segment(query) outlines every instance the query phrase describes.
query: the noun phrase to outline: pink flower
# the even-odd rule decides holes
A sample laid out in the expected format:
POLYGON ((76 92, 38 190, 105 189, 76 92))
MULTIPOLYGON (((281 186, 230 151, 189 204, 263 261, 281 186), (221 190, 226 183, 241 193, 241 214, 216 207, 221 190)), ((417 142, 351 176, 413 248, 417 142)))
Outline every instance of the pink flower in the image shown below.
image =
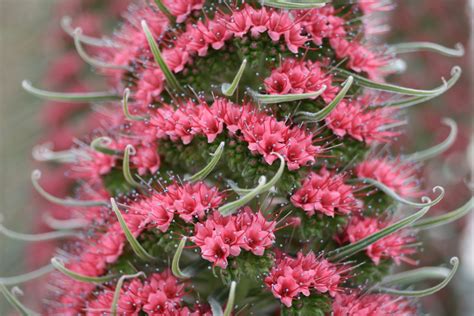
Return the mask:
POLYGON ((416 171, 415 166, 410 163, 404 163, 398 159, 396 160, 392 160, 388 158, 372 158, 374 159, 365 160, 356 167, 355 172, 358 178, 367 178, 376 180, 394 191, 401 196, 406 197, 418 197, 421 193, 418 187, 417 171, 416 171))
POLYGON ((131 157, 131 161, 136 169, 137 167, 139 175, 143 175, 148 172, 152 174, 158 171, 160 164, 160 158, 158 153, 158 149, 156 143, 150 143, 145 146, 144 145, 136 147, 136 153, 131 157))
POLYGON ((215 50, 219 50, 225 45, 225 41, 232 37, 232 34, 222 22, 216 22, 213 20, 211 20, 206 23, 206 25, 199 21, 197 26, 203 35, 206 42, 212 46, 215 50))
POLYGON ((361 204, 353 195, 351 186, 344 184, 344 177, 329 171, 324 167, 319 173, 311 172, 307 178, 303 180, 301 187, 292 195, 291 202, 296 206, 301 208, 306 211, 309 216, 313 216, 316 212, 320 212, 325 215, 333 217, 336 214, 348 214, 352 212, 360 210, 361 204))
POLYGON ((165 78, 160 68, 154 67, 145 69, 142 73, 135 92, 134 97, 140 104, 141 108, 145 108, 149 105, 159 100, 161 94, 164 89, 165 78))
POLYGON ((191 12, 193 10, 199 10, 202 8, 204 1, 202 0, 165 0, 164 3, 165 5, 176 18, 176 23, 181 23, 185 21, 187 17, 191 12))
POLYGON ((335 296, 335 299, 332 304, 332 309, 334 316, 345 316, 349 315, 358 316, 373 316, 392 315, 409 316, 418 314, 416 307, 411 304, 408 300, 384 294, 369 294, 365 293, 363 294, 356 290, 355 293, 349 294, 340 293, 335 296))
POLYGON ((219 119, 213 111, 206 105, 203 105, 198 108, 199 112, 195 121, 199 128, 207 137, 209 143, 212 143, 218 135, 222 133, 223 129, 223 121, 219 119))
POLYGON ((228 22, 224 21, 225 24, 228 29, 232 32, 235 37, 239 37, 240 38, 244 36, 248 31, 251 25, 251 24, 246 11, 234 11, 231 16, 228 22))
POLYGON ((213 263, 217 266, 221 267, 222 269, 226 269, 228 263, 227 259, 230 254, 230 246, 224 243, 220 236, 216 236, 212 238, 205 238, 204 244, 201 248, 201 254, 203 258, 213 263))
POLYGON ((190 62, 190 57, 188 53, 185 49, 177 48, 174 48, 170 49, 164 50, 162 54, 164 59, 171 70, 176 73, 181 72, 184 68, 186 64, 190 62))
POLYGON ((296 54, 298 53, 298 49, 304 46, 308 39, 307 37, 301 35, 301 27, 299 24, 295 24, 289 31, 285 32, 285 40, 288 48, 292 53, 296 54))
POLYGON ((280 12, 273 11, 270 16, 269 20, 267 24, 268 32, 269 37, 276 43, 280 38, 282 34, 283 35, 292 28, 293 24, 288 14, 280 12))
POLYGON ((335 15, 334 8, 327 4, 325 7, 318 9, 314 9, 309 12, 305 11, 301 11, 298 15, 301 20, 300 22, 311 36, 312 41, 317 45, 322 45, 323 39, 331 39, 345 36, 346 32, 343 25, 347 22, 342 18, 335 15))
POLYGON ((251 36, 256 37, 267 30, 267 25, 269 21, 270 17, 270 16, 264 7, 260 9, 255 9, 249 5, 246 5, 244 9, 247 15, 251 25, 251 36))
MULTIPOLYGON (((416 262, 405 256, 415 253, 416 249, 412 247, 408 247, 415 239, 401 232, 397 232, 383 238, 367 247, 366 253, 377 266, 382 259, 390 259, 394 260, 396 264, 400 264, 402 261, 411 264, 416 264, 416 262)), ((383 222, 375 218, 363 218, 359 216, 351 217, 351 219, 343 234, 338 238, 342 242, 348 242, 353 243, 377 232, 381 230, 390 224, 390 222, 383 222)))
POLYGON ((272 72, 271 76, 264 80, 265 87, 268 93, 273 94, 288 94, 292 88, 291 84, 290 84, 288 76, 286 74, 278 72, 272 72))

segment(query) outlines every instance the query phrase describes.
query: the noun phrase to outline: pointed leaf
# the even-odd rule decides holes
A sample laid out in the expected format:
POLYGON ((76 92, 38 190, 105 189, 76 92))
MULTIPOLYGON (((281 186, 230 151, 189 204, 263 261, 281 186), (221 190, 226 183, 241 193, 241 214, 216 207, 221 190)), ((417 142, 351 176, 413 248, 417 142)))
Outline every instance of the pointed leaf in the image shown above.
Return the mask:
POLYGON ((188 279, 192 276, 190 274, 183 272, 180 268, 179 264, 183 250, 185 246, 187 240, 187 236, 183 236, 173 257, 172 264, 172 272, 174 276, 180 279, 188 279))
POLYGON ((133 145, 129 144, 130 145, 127 145, 124 152, 122 168, 124 177, 127 183, 134 187, 143 187, 143 185, 136 181, 133 177, 131 173, 130 166, 130 154, 134 155, 136 152, 135 147, 134 149, 133 145))
POLYGON ((205 167, 201 170, 186 180, 192 182, 203 180, 212 172, 220 160, 222 156, 225 144, 225 142, 221 142, 217 149, 216 150, 213 154, 211 154, 213 157, 206 167, 205 167))
POLYGON ((461 43, 457 43, 454 48, 449 48, 435 43, 427 42, 411 42, 405 43, 394 44, 390 46, 390 50, 397 54, 425 51, 434 52, 449 57, 462 57, 465 53, 463 45, 461 43))
POLYGON ((435 228, 455 221, 463 217, 467 214, 474 209, 474 197, 470 197, 472 198, 465 204, 459 208, 453 211, 437 216, 427 218, 419 221, 413 225, 413 229, 414 228, 421 230, 425 230, 435 228))
POLYGON ((19 233, 11 230, 5 227, 1 222, 1 216, 0 219, 0 233, 12 239, 23 241, 32 242, 38 242, 54 240, 62 239, 67 238, 80 237, 80 233, 73 231, 56 231, 43 233, 33 234, 29 234, 19 233))
MULTIPOLYGON (((115 43, 108 39, 98 38, 93 37, 81 34, 80 34, 79 38, 81 42, 82 42, 88 45, 100 47, 119 47, 115 43)), ((69 36, 74 37, 74 33, 75 29, 71 26, 72 21, 71 17, 67 16, 64 16, 61 20, 60 24, 62 28, 69 36)))
POLYGON ((51 258, 51 263, 55 269, 75 280, 78 281, 88 283, 93 283, 100 284, 108 282, 116 278, 118 276, 114 275, 111 275, 95 277, 82 275, 67 268, 65 266, 62 261, 55 257, 51 258))
POLYGON ((222 93, 226 96, 230 97, 234 94, 238 86, 247 64, 247 59, 244 59, 236 75, 231 84, 226 83, 221 86, 222 93))
POLYGON ((271 7, 275 8, 286 9, 304 9, 321 8, 331 1, 329 0, 262 0, 261 3, 262 5, 271 7))
POLYGON ((122 107, 125 117, 130 120, 135 121, 143 121, 149 119, 149 116, 140 116, 132 115, 129 111, 128 102, 130 94, 130 89, 126 88, 124 91, 122 102, 122 107))
POLYGON ((115 156, 121 156, 123 153, 121 151, 109 148, 108 146, 112 143, 112 139, 108 137, 104 136, 96 138, 90 143, 90 148, 94 150, 95 151, 108 155, 115 156))
POLYGON ((111 315, 115 316, 116 315, 117 315, 118 302, 120 297, 120 293, 123 286, 123 284, 127 279, 131 279, 136 278, 141 276, 145 276, 145 272, 138 272, 138 273, 130 275, 124 275, 120 277, 116 285, 115 291, 114 292, 113 299, 111 307, 111 315))
POLYGON ((249 91, 251 95, 258 103, 263 104, 272 104, 290 102, 308 99, 315 98, 321 95, 327 88, 324 84, 321 89, 315 92, 306 93, 298 94, 287 94, 283 95, 273 94, 260 94, 254 91, 250 90, 249 91))
POLYGON ((12 277, 0 277, 0 284, 7 286, 15 285, 27 282, 41 277, 49 273, 54 270, 54 267, 50 264, 46 266, 45 266, 33 271, 20 275, 12 277))

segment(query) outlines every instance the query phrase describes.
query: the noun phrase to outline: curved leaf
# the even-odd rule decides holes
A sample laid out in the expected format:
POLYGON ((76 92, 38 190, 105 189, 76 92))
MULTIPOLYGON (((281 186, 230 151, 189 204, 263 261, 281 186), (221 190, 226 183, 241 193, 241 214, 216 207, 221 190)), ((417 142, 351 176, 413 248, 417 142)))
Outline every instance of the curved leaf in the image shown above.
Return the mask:
POLYGON ((414 228, 421 230, 425 230, 435 228, 455 221, 463 217, 467 214, 474 209, 474 197, 470 197, 472 198, 465 204, 459 208, 453 211, 441 215, 428 218, 421 220, 413 225, 413 229, 414 228))
POLYGON ((25 316, 39 316, 41 315, 25 307, 4 285, 0 283, 0 291, 5 297, 8 302, 18 311, 20 315, 25 316))
POLYGON ((119 156, 123 154, 121 151, 109 148, 108 146, 112 143, 112 139, 108 137, 104 136, 96 138, 90 143, 90 148, 94 150, 95 151, 108 155, 115 156, 119 156))
POLYGON ((79 237, 81 235, 77 232, 73 231, 56 231, 43 233, 33 234, 29 234, 19 233, 11 230, 2 225, 1 218, 0 216, 0 233, 12 239, 23 241, 32 242, 38 242, 54 240, 62 239, 67 238, 79 237))
POLYGON ((118 302, 120 297, 120 293, 123 286, 123 284, 127 279, 131 279, 136 278, 141 276, 145 276, 145 272, 138 272, 138 273, 130 275, 124 275, 120 277, 116 285, 115 291, 114 292, 113 299, 111 307, 111 315, 117 315, 118 302))
MULTIPOLYGON (((115 43, 108 39, 102 39, 80 34, 79 38, 81 42, 92 46, 105 47, 119 47, 115 43)), ((71 24, 72 23, 72 19, 68 16, 64 16, 61 20, 60 24, 62 28, 69 36, 74 37, 74 29, 71 24)))
POLYGON ((143 187, 143 185, 136 181, 133 177, 131 173, 130 166, 130 154, 134 155, 136 152, 135 147, 134 149, 133 145, 129 144, 130 145, 127 145, 124 152, 123 161, 122 165, 123 175, 127 183, 134 187, 143 187))
POLYGON ((222 93, 226 96, 230 97, 234 94, 236 90, 247 65, 247 59, 244 59, 238 71, 231 84, 226 83, 222 84, 221 89, 222 93))
POLYGON ((54 270, 54 268, 50 263, 49 265, 45 266, 33 271, 20 275, 12 277, 0 277, 0 284, 6 285, 7 286, 19 284, 33 280, 43 276, 49 273, 54 270))
POLYGON ((187 236, 183 236, 173 257, 172 264, 172 272, 174 276, 180 279, 188 279, 192 276, 191 275, 187 273, 181 271, 179 264, 183 250, 185 246, 187 240, 187 236))
POLYGON ((301 100, 309 99, 319 97, 327 88, 324 84, 321 89, 315 92, 306 93, 298 94, 287 94, 283 95, 273 94, 261 94, 254 91, 249 89, 251 95, 258 103, 263 104, 272 104, 290 102, 301 100))
POLYGON ((211 156, 213 157, 206 167, 187 179, 185 180, 192 182, 203 180, 212 172, 220 160, 222 156, 225 144, 225 142, 221 142, 217 149, 216 150, 211 156))
POLYGON ((129 110, 128 103, 129 98, 130 94, 130 89, 126 88, 124 91, 122 101, 122 106, 123 112, 126 118, 133 121, 143 121, 149 119, 149 116, 140 116, 132 115, 129 110))
POLYGON ((114 275, 111 275, 96 277, 82 275, 69 269, 65 267, 62 261, 55 257, 54 256, 51 260, 51 262, 52 266, 57 270, 71 278, 78 281, 88 283, 93 283, 100 284, 108 282, 116 278, 118 276, 114 275))
POLYGON ((275 8, 286 9, 305 9, 320 8, 331 2, 330 0, 261 0, 262 5, 271 7, 275 8))
POLYGON ((461 43, 457 43, 454 48, 450 48, 443 46, 439 44, 428 42, 410 42, 404 43, 394 44, 390 45, 390 50, 397 54, 425 51, 434 52, 449 57, 462 57, 465 53, 463 45, 461 43))

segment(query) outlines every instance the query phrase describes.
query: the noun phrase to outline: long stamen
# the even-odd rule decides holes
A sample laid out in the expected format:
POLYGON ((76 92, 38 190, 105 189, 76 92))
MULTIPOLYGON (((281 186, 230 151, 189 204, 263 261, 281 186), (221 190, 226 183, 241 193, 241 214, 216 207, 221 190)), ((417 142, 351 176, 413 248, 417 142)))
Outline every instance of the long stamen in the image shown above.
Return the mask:
POLYGON ((84 103, 85 102, 99 102, 115 100, 119 100, 120 96, 113 92, 109 92, 69 93, 54 92, 40 89, 36 88, 32 86, 31 82, 24 80, 22 84, 23 89, 32 94, 42 99, 57 101, 74 102, 84 103))
POLYGON ((88 200, 90 201, 82 200, 77 200, 70 198, 66 198, 64 199, 56 197, 45 191, 40 185, 38 181, 41 177, 41 170, 34 170, 31 175, 31 179, 33 186, 40 195, 47 200, 53 203, 64 206, 90 207, 99 206, 105 206, 109 204, 105 201, 99 200, 88 200))

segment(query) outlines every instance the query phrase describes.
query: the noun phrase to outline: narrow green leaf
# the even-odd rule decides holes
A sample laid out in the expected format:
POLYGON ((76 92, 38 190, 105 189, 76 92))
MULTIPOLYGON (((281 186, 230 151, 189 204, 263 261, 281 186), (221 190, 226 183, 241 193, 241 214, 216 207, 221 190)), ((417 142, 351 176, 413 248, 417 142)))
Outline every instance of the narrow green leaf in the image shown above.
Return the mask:
POLYGON ((187 236, 183 236, 173 257, 172 264, 172 272, 174 276, 180 279, 188 279, 192 276, 188 273, 186 273, 181 270, 179 264, 183 250, 185 246, 187 240, 187 236))
POLYGON ((82 30, 81 28, 76 28, 73 33, 74 42, 76 50, 79 56, 87 63, 94 67, 100 68, 115 69, 123 70, 128 71, 132 71, 132 69, 126 66, 110 64, 103 61, 97 60, 93 57, 89 56, 82 46, 81 40, 82 30))
POLYGON ((38 193, 44 198, 49 201, 56 204, 64 206, 82 207, 86 207, 105 206, 109 204, 105 201, 99 200, 90 200, 86 201, 81 200, 77 200, 70 198, 66 198, 64 199, 56 197, 45 191, 40 185, 38 181, 41 177, 41 170, 34 170, 31 175, 31 179, 33 186, 38 193))
POLYGON ((451 280, 454 276, 458 268, 459 264, 459 260, 457 257, 453 257, 450 261, 452 268, 448 275, 447 275, 443 281, 436 285, 432 287, 422 290, 400 290, 391 288, 381 287, 376 288, 378 292, 384 293, 392 295, 402 296, 415 297, 422 297, 434 294, 445 287, 451 280))
POLYGON ((237 283, 234 281, 232 281, 230 287, 230 289, 228 299, 226 305, 226 307, 223 314, 225 316, 230 316, 232 312, 234 307, 235 297, 236 287, 237 283))
POLYGON ((337 73, 345 77, 353 76, 356 83, 360 86, 377 90, 395 93, 400 94, 418 96, 423 96, 427 97, 442 94, 447 88, 447 82, 443 82, 441 86, 431 90, 425 90, 409 88, 385 83, 376 82, 364 77, 357 75, 352 72, 346 70, 340 69, 336 69, 337 73))
POLYGON ((411 42, 407 43, 402 43, 390 45, 390 51, 392 51, 396 54, 410 53, 415 52, 426 51, 438 53, 445 56, 450 57, 462 57, 465 53, 463 45, 461 43, 457 43, 454 48, 450 48, 443 46, 439 44, 428 42, 411 42))
POLYGON ((67 238, 79 237, 81 235, 77 232, 73 231, 56 231, 43 233, 33 234, 29 234, 19 233, 11 230, 2 225, 2 220, 1 222, 2 217, 0 215, 0 233, 12 239, 17 240, 31 242, 38 242, 54 240, 62 239, 67 238))
POLYGON ((424 216, 429 210, 431 206, 427 206, 414 214, 410 215, 399 221, 390 225, 379 231, 360 240, 356 242, 339 248, 332 251, 328 253, 328 257, 333 261, 339 261, 347 258, 365 249, 372 244, 383 238, 404 228, 410 225, 418 220, 424 216))
POLYGON ((115 156, 121 156, 123 153, 121 151, 109 148, 108 146, 112 143, 112 139, 108 137, 104 136, 96 138, 90 143, 90 148, 94 150, 95 151, 108 155, 115 156))
POLYGON ((238 71, 231 84, 225 83, 221 86, 221 90, 224 95, 229 97, 233 95, 235 92, 238 86, 247 64, 247 59, 244 59, 238 71))
POLYGON ((220 160, 222 156, 225 144, 225 142, 221 142, 217 149, 216 150, 213 154, 211 154, 212 158, 210 162, 201 170, 192 176, 185 180, 192 182, 203 180, 212 172, 220 160))
POLYGON ((261 94, 254 91, 249 89, 251 95, 258 103, 263 104, 272 104, 290 102, 301 100, 309 99, 319 97, 327 88, 324 84, 321 89, 315 92, 298 94, 288 94, 284 95, 272 94, 261 94))
POLYGON ((55 257, 51 258, 51 263, 55 269, 66 275, 71 278, 78 281, 88 283, 93 283, 100 284, 108 282, 116 278, 118 276, 116 275, 111 275, 96 277, 82 275, 69 269, 65 267, 64 263, 59 259, 55 257))
POLYGON ((422 201, 427 201, 422 203, 418 202, 414 202, 406 199, 400 196, 393 190, 382 183, 376 180, 369 178, 359 178, 358 181, 375 186, 375 187, 383 192, 395 200, 403 204, 409 205, 411 206, 420 208, 428 206, 432 206, 438 203, 444 197, 445 191, 443 187, 437 186, 433 188, 433 192, 440 191, 440 194, 432 201, 426 197, 422 197, 422 201))
POLYGON ((148 253, 138 241, 132 233, 128 227, 114 199, 112 198, 110 199, 112 208, 126 237, 126 238, 135 254, 143 261, 152 261, 157 259, 148 253))
POLYGON ((33 271, 20 275, 19 275, 12 277, 0 277, 0 284, 7 286, 15 285, 27 282, 36 279, 45 275, 49 273, 54 270, 54 267, 50 264, 46 266, 45 266, 33 271))
POLYGON ((25 316, 37 316, 41 315, 27 308, 7 289, 4 285, 0 283, 0 290, 5 297, 8 302, 18 311, 20 315, 25 316))
POLYGON ((424 267, 422 268, 415 269, 408 271, 406 271, 384 277, 381 282, 379 282, 377 286, 388 285, 404 285, 411 284, 428 280, 439 279, 444 279, 448 277, 451 270, 443 267, 424 267))
POLYGON ((262 193, 269 191, 278 182, 282 175, 285 167, 285 162, 284 157, 277 153, 272 153, 279 157, 280 161, 280 166, 278 170, 272 179, 267 183, 265 175, 260 177, 258 186, 251 190, 246 194, 239 199, 221 206, 218 210, 223 216, 227 216, 232 214, 240 208, 252 200, 256 196, 262 193))
POLYGON ((211 308, 212 316, 223 316, 224 314, 223 310, 219 302, 213 297, 209 297, 208 302, 211 308))
POLYGON ((130 94, 130 89, 126 88, 123 93, 122 106, 123 112, 126 118, 133 121, 143 121, 149 119, 149 116, 140 116, 132 115, 129 110, 128 103, 129 98, 130 94))
POLYGON ((120 293, 123 286, 123 283, 128 279, 133 279, 141 276, 145 276, 145 272, 137 272, 139 273, 128 275, 124 275, 120 277, 116 285, 115 291, 114 292, 113 299, 111 307, 111 315, 116 316, 117 314, 118 302, 120 297, 120 293))
POLYGON ((37 161, 46 162, 69 163, 73 163, 77 161, 78 157, 84 157, 84 158, 88 157, 86 153, 80 150, 74 149, 65 150, 61 151, 52 151, 52 143, 46 143, 44 144, 40 144, 33 147, 32 154, 33 158, 37 161))
POLYGON ((88 221, 82 218, 69 219, 65 220, 61 220, 54 218, 51 214, 47 213, 46 213, 42 215, 42 218, 43 222, 51 228, 55 230, 66 230, 79 229, 84 228, 89 224, 88 221))
POLYGON ((130 154, 134 155, 136 152, 135 147, 134 149, 133 145, 129 144, 130 145, 127 145, 124 152, 123 161, 122 165, 123 175, 127 183, 134 187, 143 187, 143 185, 136 181, 133 177, 131 173, 130 166, 130 154))
MULTIPOLYGON (((87 44, 88 45, 100 47, 120 47, 112 41, 108 39, 102 39, 80 34, 79 36, 79 40, 83 43, 87 44)), ((71 26, 72 21, 71 17, 67 16, 65 16, 61 19, 60 24, 62 28, 69 36, 74 37, 74 31, 75 29, 71 26)))
POLYGON ((305 9, 320 8, 325 6, 331 0, 261 0, 261 4, 265 6, 276 8, 285 9, 305 9))
POLYGON ((175 22, 175 18, 168 9, 163 3, 162 0, 154 0, 155 3, 162 13, 166 15, 170 22, 174 23, 175 22))
POLYGON ((315 113, 309 112, 297 112, 296 114, 300 120, 311 122, 318 122, 325 119, 336 107, 343 99, 352 85, 353 81, 353 77, 350 75, 342 85, 343 87, 332 101, 325 107, 319 111, 315 113))
POLYGON ((425 230, 435 228, 455 221, 463 217, 473 210, 474 206, 474 197, 470 197, 472 198, 465 204, 459 208, 453 211, 437 216, 427 218, 419 221, 413 225, 413 229, 414 228, 421 230, 425 230))
POLYGON ((22 83, 22 88, 31 94, 43 99, 56 101, 73 102, 77 102, 81 103, 88 102, 98 102, 105 101, 118 100, 121 98, 116 93, 110 92, 69 93, 64 93, 48 91, 36 88, 32 86, 31 82, 24 80, 22 83))
POLYGON ((158 65, 162 71, 166 79, 166 83, 173 89, 177 91, 184 91, 176 78, 172 72, 169 68, 162 56, 158 46, 145 20, 141 21, 142 28, 145 34, 150 48, 154 57, 155 61, 158 65))
POLYGON ((438 144, 428 149, 411 154, 404 157, 404 160, 415 162, 423 161, 438 156, 444 152, 455 142, 457 135, 458 130, 457 125, 455 121, 449 118, 443 118, 442 123, 450 127, 450 132, 448 136, 445 140, 438 144))

